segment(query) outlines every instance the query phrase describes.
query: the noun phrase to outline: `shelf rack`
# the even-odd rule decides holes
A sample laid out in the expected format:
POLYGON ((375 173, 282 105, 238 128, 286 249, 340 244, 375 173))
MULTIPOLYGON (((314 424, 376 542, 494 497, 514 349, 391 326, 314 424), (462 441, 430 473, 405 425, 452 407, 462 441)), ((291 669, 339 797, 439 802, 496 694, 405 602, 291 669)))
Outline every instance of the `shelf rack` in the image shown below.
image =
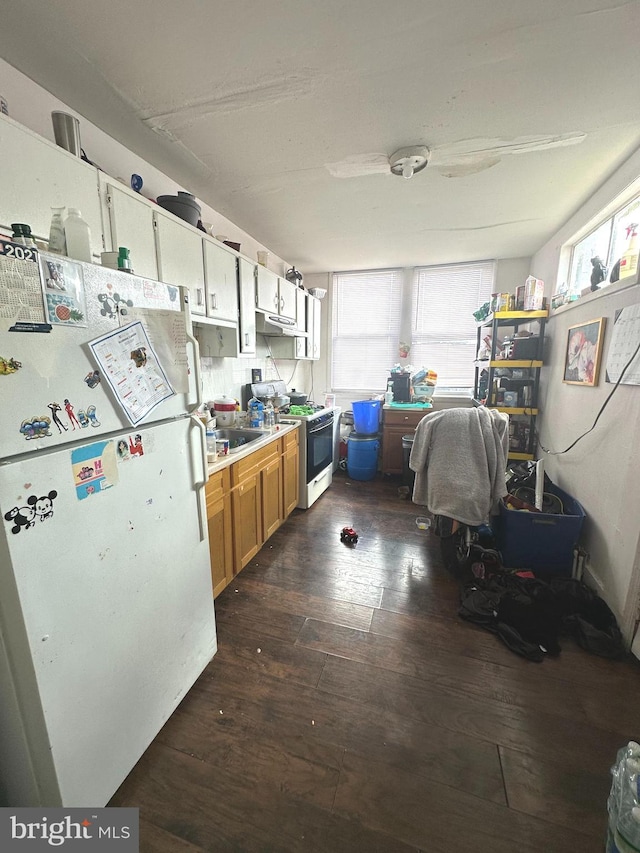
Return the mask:
POLYGON ((475 373, 474 404, 487 406, 509 414, 514 421, 510 419, 510 443, 509 458, 516 460, 529 460, 535 458, 535 425, 538 414, 539 375, 543 362, 545 324, 548 317, 548 309, 537 311, 507 311, 495 312, 477 324, 477 352, 480 347, 483 329, 490 327, 492 336, 490 357, 487 361, 475 360, 475 373), (535 357, 528 359, 497 359, 498 333, 501 328, 512 328, 516 334, 520 326, 528 325, 535 321, 539 327, 538 339, 535 357), (497 395, 499 379, 505 379, 516 384, 519 396, 527 386, 531 388, 530 402, 526 406, 522 405, 510 407, 499 404, 497 395), (526 371, 524 378, 498 377, 496 371, 515 369, 526 371), (486 380, 486 395, 481 395, 481 373, 484 368, 488 373, 486 380))

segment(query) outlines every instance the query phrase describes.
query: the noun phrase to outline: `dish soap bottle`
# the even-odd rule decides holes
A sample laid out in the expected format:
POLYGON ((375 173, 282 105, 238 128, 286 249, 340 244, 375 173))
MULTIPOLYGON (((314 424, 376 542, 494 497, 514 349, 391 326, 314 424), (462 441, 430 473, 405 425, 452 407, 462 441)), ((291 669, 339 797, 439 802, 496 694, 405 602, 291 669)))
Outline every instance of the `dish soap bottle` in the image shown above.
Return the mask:
POLYGON ((84 262, 92 262, 90 229, 88 223, 82 218, 80 210, 73 208, 69 208, 67 217, 64 223, 64 229, 67 251, 67 256, 73 259, 84 262))
POLYGON ((51 207, 52 215, 50 225, 48 248, 49 252, 63 255, 67 254, 64 224, 62 213, 65 207, 51 207))
POLYGON ((620 279, 626 278, 636 274, 638 266, 637 224, 633 223, 626 228, 629 244, 620 261, 620 271, 619 275, 620 279))
POLYGON ((385 393, 384 398, 385 405, 389 405, 393 402, 394 398, 393 386, 390 381, 387 386, 387 389, 385 393))

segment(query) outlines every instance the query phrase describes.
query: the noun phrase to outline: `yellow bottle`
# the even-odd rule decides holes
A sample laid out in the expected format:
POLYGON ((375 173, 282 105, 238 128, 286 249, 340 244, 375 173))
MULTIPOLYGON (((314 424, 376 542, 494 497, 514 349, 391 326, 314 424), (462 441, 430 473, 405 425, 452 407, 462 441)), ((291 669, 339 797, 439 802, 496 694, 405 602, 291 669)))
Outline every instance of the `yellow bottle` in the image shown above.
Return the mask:
POLYGON ((627 228, 627 236, 629 239, 629 244, 620 261, 620 279, 627 278, 633 276, 637 273, 638 263, 637 229, 637 224, 630 224, 627 228))

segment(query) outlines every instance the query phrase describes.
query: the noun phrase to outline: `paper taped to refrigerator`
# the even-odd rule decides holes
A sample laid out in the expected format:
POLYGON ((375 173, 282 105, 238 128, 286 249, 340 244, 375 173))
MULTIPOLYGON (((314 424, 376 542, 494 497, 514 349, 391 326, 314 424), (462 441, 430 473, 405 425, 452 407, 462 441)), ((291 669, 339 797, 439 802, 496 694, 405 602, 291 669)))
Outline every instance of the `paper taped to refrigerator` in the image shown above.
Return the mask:
POLYGON ((0 320, 41 324, 45 322, 45 314, 37 251, 9 241, 0 240, 0 320))
POLYGON ((170 382, 176 393, 188 393, 188 372, 187 339, 184 313, 173 310, 164 310, 134 307, 128 310, 128 317, 132 320, 138 320, 142 322, 148 334, 150 340, 165 370, 170 382))
POLYGON ((130 423, 135 426, 163 401, 175 395, 175 391, 142 323, 136 321, 128 325, 105 334, 88 343, 97 365, 130 423))

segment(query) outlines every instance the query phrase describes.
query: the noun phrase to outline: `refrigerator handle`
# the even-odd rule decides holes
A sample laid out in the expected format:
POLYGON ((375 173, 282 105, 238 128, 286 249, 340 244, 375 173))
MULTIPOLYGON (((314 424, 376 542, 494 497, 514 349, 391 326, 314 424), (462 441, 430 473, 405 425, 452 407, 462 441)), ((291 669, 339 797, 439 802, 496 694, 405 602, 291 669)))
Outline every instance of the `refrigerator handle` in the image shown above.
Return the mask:
POLYGON ((195 391, 195 401, 190 401, 187 394, 186 406, 189 411, 196 411, 202 406, 202 382, 199 345, 197 340, 187 327, 186 334, 187 340, 191 343, 193 350, 193 364, 195 391))
MULTIPOLYGON (((205 502, 203 499, 202 492, 208 479, 208 465, 206 441, 206 427, 202 420, 191 413, 189 417, 193 428, 195 428, 198 440, 202 466, 202 479, 194 478, 193 486, 196 493, 200 536, 200 541, 204 541, 208 535, 208 527, 206 515, 205 502)), ((190 444, 193 449, 193 442, 191 438, 193 431, 190 431, 190 444)))

